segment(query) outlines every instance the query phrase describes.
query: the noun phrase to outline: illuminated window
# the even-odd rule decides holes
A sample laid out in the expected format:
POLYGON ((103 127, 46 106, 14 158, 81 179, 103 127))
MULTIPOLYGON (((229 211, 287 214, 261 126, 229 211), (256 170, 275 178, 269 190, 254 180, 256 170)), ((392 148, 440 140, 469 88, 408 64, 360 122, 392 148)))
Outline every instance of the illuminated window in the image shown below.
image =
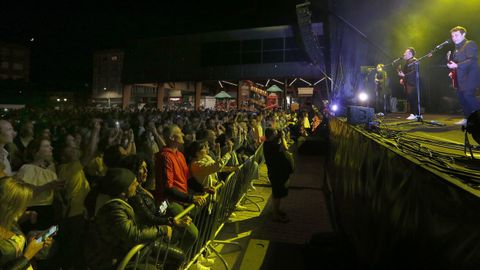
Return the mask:
POLYGON ((117 61, 118 59, 118 57, 116 56, 112 56, 111 59, 113 61, 117 61))

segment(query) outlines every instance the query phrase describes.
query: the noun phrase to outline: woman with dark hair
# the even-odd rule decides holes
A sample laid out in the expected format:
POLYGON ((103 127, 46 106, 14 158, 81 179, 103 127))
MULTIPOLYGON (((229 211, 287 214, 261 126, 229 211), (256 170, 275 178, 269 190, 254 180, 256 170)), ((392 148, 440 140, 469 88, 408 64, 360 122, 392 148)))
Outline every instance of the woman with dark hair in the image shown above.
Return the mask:
POLYGON ((235 168, 225 167, 225 165, 231 158, 231 154, 233 150, 233 144, 229 144, 226 153, 217 161, 216 161, 208 155, 209 151, 209 144, 205 141, 195 141, 190 147, 190 159, 189 167, 192 175, 199 184, 205 189, 213 188, 219 180, 218 177, 217 172, 223 171, 227 171, 231 172, 235 168))
POLYGON ((263 150, 268 172, 268 177, 271 183, 273 200, 273 220, 280 222, 288 222, 288 219, 285 213, 280 209, 281 199, 285 198, 288 194, 288 190, 287 183, 290 175, 293 171, 292 166, 286 155, 288 148, 284 133, 272 128, 268 128, 265 130, 266 140, 263 146, 263 150))
POLYGON ((23 123, 20 127, 19 135, 15 137, 13 142, 16 146, 16 152, 11 152, 11 161, 13 170, 16 171, 23 165, 28 144, 34 139, 34 125, 32 121, 28 121, 23 123))
POLYGON ((55 215, 53 206, 54 194, 54 190, 63 187, 63 181, 58 181, 58 179, 53 161, 53 148, 51 145, 49 140, 43 139, 35 139, 28 144, 26 151, 26 156, 28 163, 22 166, 17 173, 16 178, 30 185, 33 189, 33 197, 29 204, 29 209, 38 212, 39 216, 38 222, 35 225, 35 227, 26 226, 23 230, 30 230, 34 229, 43 230, 52 225, 55 215))
POLYGON ((173 218, 169 218, 165 213, 160 213, 154 199, 152 194, 142 186, 147 180, 149 171, 147 165, 146 158, 140 155, 129 155, 121 160, 120 167, 130 170, 135 174, 140 185, 138 186, 136 195, 129 200, 129 201, 134 209, 139 223, 145 225, 156 225, 160 224, 175 225, 173 218))

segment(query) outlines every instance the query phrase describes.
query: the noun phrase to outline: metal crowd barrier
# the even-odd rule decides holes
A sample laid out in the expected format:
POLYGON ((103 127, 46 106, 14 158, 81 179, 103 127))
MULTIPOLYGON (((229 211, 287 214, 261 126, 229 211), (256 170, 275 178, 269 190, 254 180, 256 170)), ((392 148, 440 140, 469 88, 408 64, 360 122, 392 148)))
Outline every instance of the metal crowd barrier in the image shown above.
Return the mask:
MULTIPOLYGON (((216 244, 230 244, 242 248, 237 242, 215 240, 217 236, 230 216, 235 210, 237 203, 246 198, 258 207, 258 205, 248 197, 252 195, 246 195, 253 179, 258 176, 258 164, 263 160, 263 143, 256 150, 254 155, 250 156, 239 168, 239 170, 228 175, 225 181, 220 181, 215 187, 216 195, 215 197, 209 194, 203 195, 207 200, 206 204, 200 207, 192 204, 185 208, 183 212, 174 217, 178 220, 187 215, 190 215, 199 232, 198 238, 194 245, 186 254, 186 262, 183 269, 187 269, 192 266, 200 255, 205 251, 215 254, 222 262, 226 269, 230 268, 227 262, 215 248, 216 244)), ((132 248, 119 264, 116 270, 133 269, 141 270, 145 267, 138 266, 147 262, 156 266, 164 265, 160 257, 145 256, 142 252, 149 244, 139 244, 132 248)), ((156 241, 157 244, 162 241, 156 241)))

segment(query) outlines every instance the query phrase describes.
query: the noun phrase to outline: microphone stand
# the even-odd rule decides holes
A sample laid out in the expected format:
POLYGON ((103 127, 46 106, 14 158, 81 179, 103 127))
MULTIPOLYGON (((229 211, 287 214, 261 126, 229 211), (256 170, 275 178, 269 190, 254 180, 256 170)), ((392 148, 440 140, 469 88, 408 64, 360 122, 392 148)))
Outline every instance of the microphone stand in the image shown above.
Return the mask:
POLYGON ((400 57, 395 59, 390 63, 383 66, 386 67, 392 66, 393 67, 396 63, 402 59, 402 57, 400 57))

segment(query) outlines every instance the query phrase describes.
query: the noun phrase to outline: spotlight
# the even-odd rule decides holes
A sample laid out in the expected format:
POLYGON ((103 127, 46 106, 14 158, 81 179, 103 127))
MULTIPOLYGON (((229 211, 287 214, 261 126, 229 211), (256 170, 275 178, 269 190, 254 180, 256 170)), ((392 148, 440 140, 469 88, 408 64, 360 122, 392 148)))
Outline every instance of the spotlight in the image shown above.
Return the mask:
POLYGON ((362 102, 364 102, 368 100, 368 95, 364 92, 360 92, 358 96, 359 100, 362 102))
POLYGON ((222 81, 218 81, 219 84, 221 88, 224 88, 221 82, 222 81))
POLYGON ((332 104, 331 106, 331 110, 334 112, 336 112, 338 109, 338 105, 336 104, 332 104))

